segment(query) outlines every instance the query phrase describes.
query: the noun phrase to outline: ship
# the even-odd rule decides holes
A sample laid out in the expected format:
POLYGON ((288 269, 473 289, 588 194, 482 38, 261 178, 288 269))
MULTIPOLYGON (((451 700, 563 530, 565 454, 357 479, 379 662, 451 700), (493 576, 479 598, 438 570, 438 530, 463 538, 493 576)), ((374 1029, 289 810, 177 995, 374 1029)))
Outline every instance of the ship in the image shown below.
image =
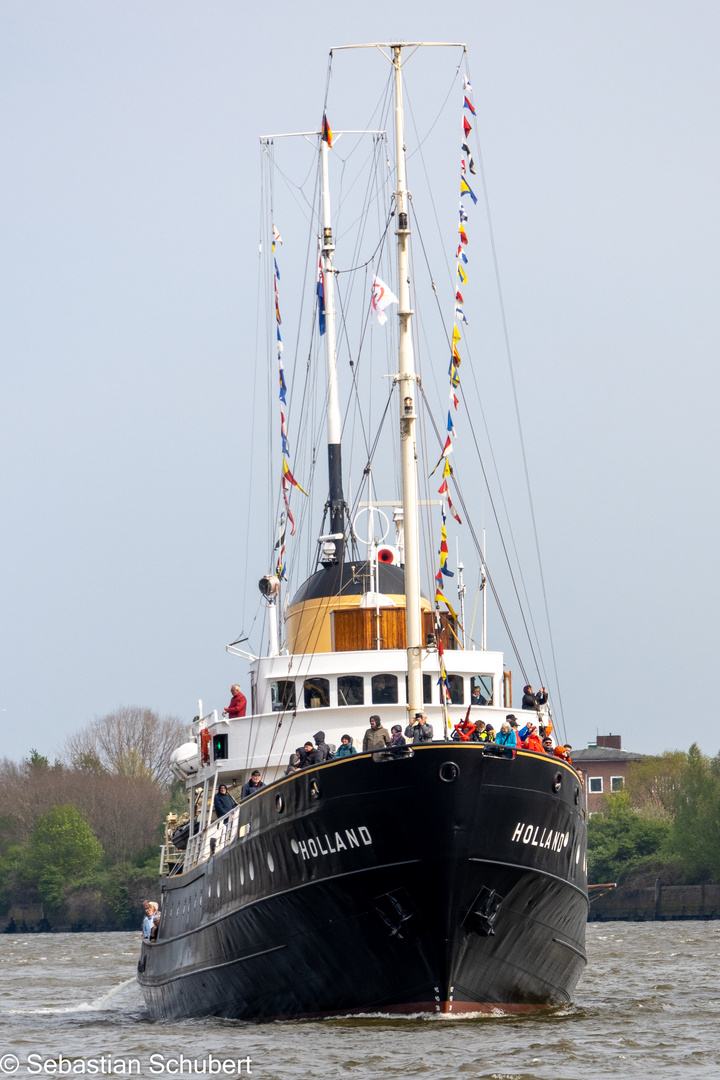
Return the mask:
MULTIPOLYGON (((251 692, 246 714, 225 717, 200 705, 186 743, 172 754, 171 768, 187 789, 186 819, 169 816, 162 852, 159 923, 155 938, 143 940, 137 975, 151 1018, 215 1016, 259 1021, 367 1014, 463 1015, 531 1012, 568 1003, 586 963, 585 932, 588 910, 585 816, 579 776, 567 758, 492 739, 512 712, 512 677, 502 652, 486 648, 486 587, 491 575, 482 545, 476 546, 483 589, 482 633, 478 644, 466 629, 461 568, 456 566, 459 612, 450 601, 446 514, 471 513, 470 499, 450 495, 456 471, 450 460, 454 431, 438 435, 437 471, 442 519, 438 572, 422 594, 421 517, 436 511, 418 496, 423 458, 418 442, 418 418, 425 395, 414 364, 410 247, 413 207, 407 184, 403 91, 404 67, 421 43, 371 43, 389 63, 394 155, 386 234, 394 233, 397 294, 374 275, 368 311, 382 323, 396 307, 396 369, 389 380, 399 458, 397 498, 349 504, 344 491, 335 290, 337 278, 328 163, 341 132, 331 130, 325 109, 320 130, 301 133, 318 155, 319 195, 313 292, 326 372, 327 483, 314 565, 302 583, 290 584, 285 554, 292 499, 306 497, 290 461, 287 438, 289 408, 282 356, 278 288, 281 235, 274 221, 268 229, 281 407, 280 523, 270 569, 259 581, 267 635, 258 656, 236 640, 227 650, 247 665, 251 692), (380 716, 382 732, 401 731, 392 741, 368 731, 370 715, 380 716), (291 755, 313 739, 331 754, 291 755), (215 796, 223 783, 233 797, 218 816, 215 796), (254 794, 245 787, 255 770, 263 780, 254 794), (433 729, 429 742, 416 733, 426 720, 433 729), (391 515, 396 535, 388 541, 391 515)), ((468 132, 475 115, 469 79, 463 75, 458 275, 464 281, 468 205, 475 173, 468 132)), ((457 288, 454 330, 448 336, 450 390, 457 410, 463 313, 461 288, 457 288)), ((548 733, 553 729, 552 695, 517 713, 520 728, 531 718, 548 733)), ((383 481, 390 462, 375 461, 375 478, 383 481)), ((281 136, 264 136, 260 143, 266 152, 281 136)))

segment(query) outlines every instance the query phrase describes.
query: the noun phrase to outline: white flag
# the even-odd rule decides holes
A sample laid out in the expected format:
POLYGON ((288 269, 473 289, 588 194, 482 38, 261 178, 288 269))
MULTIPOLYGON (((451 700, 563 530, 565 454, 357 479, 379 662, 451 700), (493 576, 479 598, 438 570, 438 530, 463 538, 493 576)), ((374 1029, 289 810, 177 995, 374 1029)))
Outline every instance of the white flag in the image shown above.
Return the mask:
POLYGON ((378 278, 374 277, 373 281, 372 298, 372 305, 373 309, 378 316, 378 320, 381 325, 387 321, 387 317, 384 312, 385 307, 393 303, 399 303, 398 299, 392 292, 388 286, 378 278))

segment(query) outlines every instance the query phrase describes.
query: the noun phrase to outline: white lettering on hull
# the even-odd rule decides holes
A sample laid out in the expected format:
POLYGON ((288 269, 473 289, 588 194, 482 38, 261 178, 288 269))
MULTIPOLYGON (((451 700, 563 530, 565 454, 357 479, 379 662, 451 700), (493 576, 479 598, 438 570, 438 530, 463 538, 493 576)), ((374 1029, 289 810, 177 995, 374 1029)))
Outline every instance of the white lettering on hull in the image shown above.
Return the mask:
POLYGON ((298 853, 305 861, 363 846, 370 846, 373 842, 369 829, 364 825, 351 829, 345 829, 343 837, 337 830, 331 840, 329 834, 318 835, 302 840, 293 841, 298 853))
POLYGON ((559 852, 568 846, 569 838, 569 832, 562 832, 523 822, 518 822, 511 836, 511 842, 519 843, 552 851, 559 852), (542 830, 538 840, 538 834, 542 830))

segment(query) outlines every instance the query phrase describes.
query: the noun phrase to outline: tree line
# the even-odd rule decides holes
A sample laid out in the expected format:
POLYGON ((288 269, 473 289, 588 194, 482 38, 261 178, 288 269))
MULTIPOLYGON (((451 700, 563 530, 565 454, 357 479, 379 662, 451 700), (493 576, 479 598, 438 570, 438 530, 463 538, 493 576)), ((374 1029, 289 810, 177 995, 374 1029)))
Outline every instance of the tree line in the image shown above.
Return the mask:
POLYGON ((630 765, 624 791, 606 796, 604 812, 593 814, 588 823, 588 880, 590 884, 611 882, 639 887, 651 885, 659 878, 664 884, 699 884, 720 881, 720 754, 713 758, 705 756, 694 743, 687 752, 671 751, 630 765))
POLYGON ((42 908, 44 928, 55 926, 121 928, 139 925, 143 899, 156 893, 163 817, 172 809, 185 809, 184 789, 171 777, 167 765, 171 751, 187 739, 187 723, 141 707, 125 707, 96 720, 68 739, 55 762, 34 749, 24 762, 0 761, 0 915, 6 919, 14 911, 42 908))

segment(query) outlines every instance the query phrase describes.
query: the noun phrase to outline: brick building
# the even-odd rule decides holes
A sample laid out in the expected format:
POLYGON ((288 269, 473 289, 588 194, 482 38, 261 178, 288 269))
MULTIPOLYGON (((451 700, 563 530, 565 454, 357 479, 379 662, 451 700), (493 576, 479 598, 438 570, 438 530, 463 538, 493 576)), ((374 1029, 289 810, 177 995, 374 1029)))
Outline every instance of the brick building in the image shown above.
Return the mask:
POLYGON ((597 743, 585 750, 571 751, 572 761, 579 772, 583 775, 586 811, 590 814, 604 809, 604 795, 623 790, 629 764, 643 760, 645 755, 622 750, 620 735, 597 736, 597 743))

